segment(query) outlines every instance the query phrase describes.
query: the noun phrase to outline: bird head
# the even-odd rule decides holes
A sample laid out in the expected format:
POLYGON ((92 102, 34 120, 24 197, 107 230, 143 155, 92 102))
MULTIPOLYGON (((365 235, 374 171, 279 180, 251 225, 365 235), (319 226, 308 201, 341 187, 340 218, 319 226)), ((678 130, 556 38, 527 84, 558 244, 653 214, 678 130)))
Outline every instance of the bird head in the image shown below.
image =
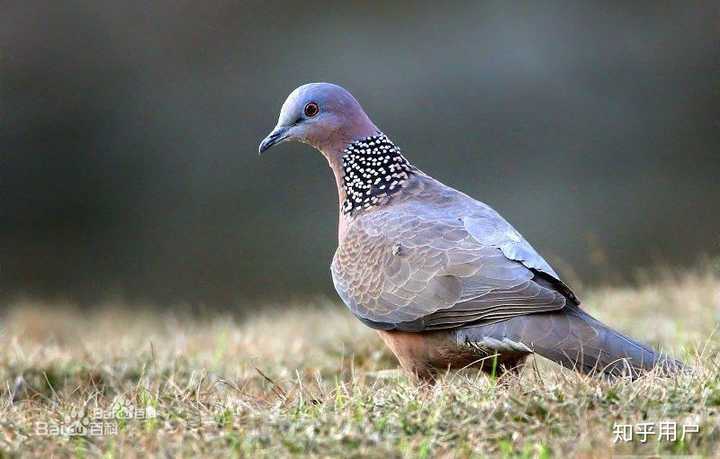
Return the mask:
POLYGON ((338 85, 327 83, 310 83, 297 88, 288 96, 281 109, 277 125, 258 146, 261 154, 273 146, 283 142, 293 140, 309 144, 327 155, 341 150, 348 144, 359 138, 379 133, 377 128, 367 116, 358 102, 348 91, 338 85))

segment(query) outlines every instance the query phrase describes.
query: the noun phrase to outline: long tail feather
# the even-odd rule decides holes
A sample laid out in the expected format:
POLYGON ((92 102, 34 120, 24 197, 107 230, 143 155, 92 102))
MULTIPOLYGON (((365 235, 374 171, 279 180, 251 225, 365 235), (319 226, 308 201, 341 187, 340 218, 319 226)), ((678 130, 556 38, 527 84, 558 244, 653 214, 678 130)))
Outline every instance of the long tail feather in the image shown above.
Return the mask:
POLYGON ((599 372, 616 376, 629 375, 635 378, 645 371, 657 368, 666 374, 672 374, 685 368, 683 364, 625 336, 601 323, 576 306, 569 306, 560 311, 522 316, 491 324, 466 327, 457 332, 458 341, 483 346, 492 347, 492 343, 503 342, 526 346, 529 350, 564 366, 586 373, 599 372))

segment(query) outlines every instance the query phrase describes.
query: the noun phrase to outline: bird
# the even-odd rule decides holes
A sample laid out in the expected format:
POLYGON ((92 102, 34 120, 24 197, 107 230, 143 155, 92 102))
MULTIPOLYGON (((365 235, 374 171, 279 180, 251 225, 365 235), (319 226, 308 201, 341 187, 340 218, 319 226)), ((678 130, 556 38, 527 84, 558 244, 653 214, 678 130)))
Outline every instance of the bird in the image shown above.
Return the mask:
POLYGON ((586 312, 574 292, 514 227, 491 207, 433 178, 413 165, 394 142, 375 125, 358 102, 344 87, 330 83, 309 83, 292 90, 282 106, 276 126, 259 144, 260 155, 281 142, 296 141, 312 146, 325 157, 334 176, 339 203, 338 244, 330 269, 334 286, 341 300, 360 321, 376 330, 404 370, 421 381, 434 382, 442 371, 473 367, 492 374, 518 373, 531 355, 536 354, 584 374, 637 378, 651 369, 671 375, 683 368, 683 364, 605 325, 586 312))

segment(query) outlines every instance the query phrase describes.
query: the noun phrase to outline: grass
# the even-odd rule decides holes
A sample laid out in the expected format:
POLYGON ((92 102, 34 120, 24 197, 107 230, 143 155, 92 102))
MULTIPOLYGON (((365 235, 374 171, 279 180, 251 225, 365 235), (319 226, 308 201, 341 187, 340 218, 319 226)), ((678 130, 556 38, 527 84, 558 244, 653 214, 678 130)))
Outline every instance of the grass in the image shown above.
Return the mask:
POLYGON ((580 376, 537 358, 518 376, 494 378, 471 372, 445 374, 434 387, 419 387, 395 370, 396 363, 377 337, 335 302, 320 301, 308 306, 277 305, 251 317, 210 314, 204 317, 101 306, 88 313, 69 306, 19 303, 4 312, 0 326, 0 458, 21 455, 69 457, 197 456, 204 457, 282 457, 296 455, 354 457, 606 457, 610 455, 715 455, 720 445, 720 348, 716 334, 720 308, 720 277, 715 269, 658 273, 630 288, 604 288, 582 293, 587 308, 605 321, 696 366, 694 374, 665 379, 650 374, 637 381, 606 381, 580 376), (658 441, 657 433, 642 444, 636 434, 632 442, 613 443, 613 424, 657 423, 663 421, 677 422, 679 436, 683 425, 697 425, 700 432, 688 434, 683 441, 658 441))

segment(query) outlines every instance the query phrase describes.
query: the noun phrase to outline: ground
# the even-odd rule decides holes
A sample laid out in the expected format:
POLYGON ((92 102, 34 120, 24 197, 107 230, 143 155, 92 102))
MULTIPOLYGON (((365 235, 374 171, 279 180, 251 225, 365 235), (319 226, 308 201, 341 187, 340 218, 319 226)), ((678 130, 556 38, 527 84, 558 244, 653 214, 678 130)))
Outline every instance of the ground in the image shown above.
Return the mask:
POLYGON ((580 289, 586 308, 606 322, 680 358, 695 368, 694 373, 665 379, 651 374, 635 382, 583 377, 537 358, 518 376, 496 378, 471 372, 444 374, 434 387, 421 387, 395 370, 396 363, 374 332, 365 327, 333 300, 314 301, 304 305, 275 304, 258 315, 205 312, 158 312, 158 308, 132 309, 103 304, 89 313, 70 306, 19 302, 2 313, 0 336, 0 457, 20 455, 97 457, 174 456, 197 457, 281 457, 297 455, 320 457, 604 457, 623 454, 714 455, 720 446, 720 348, 716 334, 720 308, 720 275, 715 267, 680 272, 665 271, 641 278, 631 287, 580 289), (616 438, 633 430, 630 441, 616 438))

